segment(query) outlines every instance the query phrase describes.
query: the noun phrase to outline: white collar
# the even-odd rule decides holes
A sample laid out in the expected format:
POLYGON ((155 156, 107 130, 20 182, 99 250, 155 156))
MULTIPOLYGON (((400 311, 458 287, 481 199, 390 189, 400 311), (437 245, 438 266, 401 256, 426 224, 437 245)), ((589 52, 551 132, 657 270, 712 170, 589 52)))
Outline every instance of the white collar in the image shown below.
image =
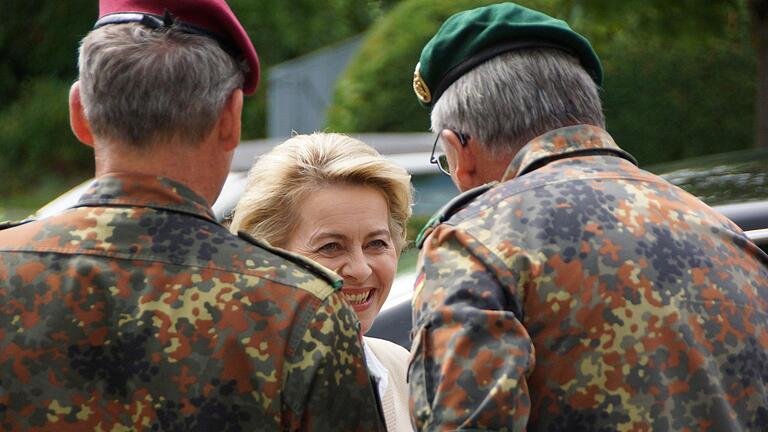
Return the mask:
POLYGON ((365 338, 363 338, 363 344, 366 361, 370 375, 376 380, 378 387, 379 397, 383 398, 388 386, 388 372, 372 351, 368 344, 365 343, 365 338))

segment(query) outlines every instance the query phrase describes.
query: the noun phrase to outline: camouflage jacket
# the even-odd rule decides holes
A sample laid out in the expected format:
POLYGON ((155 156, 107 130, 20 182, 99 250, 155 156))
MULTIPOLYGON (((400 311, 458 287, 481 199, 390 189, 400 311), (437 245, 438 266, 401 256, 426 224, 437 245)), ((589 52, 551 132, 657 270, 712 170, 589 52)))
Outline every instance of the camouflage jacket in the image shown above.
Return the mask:
POLYGON ((694 197, 654 175, 637 168, 631 156, 620 150, 604 130, 584 125, 554 130, 532 141, 515 156, 502 183, 489 188, 462 209, 448 209, 425 240, 413 307, 415 330, 409 374, 413 417, 420 430, 485 430, 600 431, 617 430, 652 431, 680 430, 699 431, 767 430, 768 426, 768 257, 744 236, 739 228, 694 197))
POLYGON ((184 186, 164 178, 133 175, 117 175, 98 178, 75 207, 53 216, 0 231, 0 430, 166 430, 170 431, 309 430, 379 430, 381 425, 358 334, 358 320, 338 290, 341 282, 335 275, 299 258, 279 256, 265 245, 234 236, 216 222, 206 202, 184 186))

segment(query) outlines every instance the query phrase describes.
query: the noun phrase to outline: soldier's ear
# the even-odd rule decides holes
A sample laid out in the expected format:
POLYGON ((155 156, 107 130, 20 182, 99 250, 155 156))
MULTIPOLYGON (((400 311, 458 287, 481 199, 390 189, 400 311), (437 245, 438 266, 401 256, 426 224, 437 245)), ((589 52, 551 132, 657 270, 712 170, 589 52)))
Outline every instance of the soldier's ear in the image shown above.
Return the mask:
POLYGON ((94 138, 90 128, 90 124, 85 114, 81 99, 79 81, 77 81, 70 87, 69 98, 69 113, 70 127, 77 139, 88 146, 93 147, 94 143, 94 138))
POLYGON ((446 129, 443 133, 443 138, 447 144, 446 153, 450 154, 449 158, 453 163, 451 167, 451 171, 454 181, 460 190, 463 191, 473 188, 483 183, 478 181, 478 174, 477 143, 470 137, 468 141, 462 143, 458 136, 455 132, 446 129))
POLYGON ((219 141, 222 145, 225 151, 234 150, 240 142, 241 130, 241 122, 243 103, 243 93, 241 89, 235 89, 228 98, 223 108, 218 120, 218 135, 219 141))

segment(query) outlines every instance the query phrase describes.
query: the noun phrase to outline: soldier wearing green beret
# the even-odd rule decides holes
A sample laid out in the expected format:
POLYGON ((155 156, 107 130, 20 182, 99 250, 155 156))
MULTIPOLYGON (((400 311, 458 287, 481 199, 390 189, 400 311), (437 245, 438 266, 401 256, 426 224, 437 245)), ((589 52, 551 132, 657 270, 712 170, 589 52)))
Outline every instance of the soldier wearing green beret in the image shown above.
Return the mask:
POLYGON ((768 413, 768 258, 732 223, 694 197, 658 177, 638 168, 634 158, 620 148, 606 131, 598 92, 603 78, 600 62, 589 42, 562 21, 512 3, 502 3, 463 12, 450 17, 423 49, 412 84, 420 103, 431 109, 431 127, 437 135, 432 160, 464 192, 434 216, 419 238, 420 263, 413 304, 414 335, 409 376, 413 419, 419 430, 766 430, 768 413))

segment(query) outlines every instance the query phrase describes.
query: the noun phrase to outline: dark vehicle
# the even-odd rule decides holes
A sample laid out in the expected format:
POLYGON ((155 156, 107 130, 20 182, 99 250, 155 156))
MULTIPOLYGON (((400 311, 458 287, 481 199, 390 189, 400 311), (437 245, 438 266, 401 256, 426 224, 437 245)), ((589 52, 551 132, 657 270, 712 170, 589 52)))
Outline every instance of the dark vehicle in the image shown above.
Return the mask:
POLYGON ((694 195, 729 218, 746 231, 768 228, 768 149, 762 149, 718 154, 652 166, 646 170, 659 174, 667 180, 694 195))
MULTIPOLYGON (((647 168, 696 196, 732 220, 744 230, 748 237, 762 249, 768 253, 768 150, 749 150, 688 159, 672 163, 658 165, 647 168)), ((379 134, 357 136, 375 147, 387 157, 410 171, 415 190, 414 214, 422 216, 431 214, 457 193, 449 178, 438 171, 436 167, 428 163, 433 136, 428 134, 401 134, 393 135, 379 134)), ((411 309, 411 295, 416 276, 415 271, 409 271, 397 277, 388 298, 368 335, 387 339, 410 349, 411 309)), ((221 220, 234 208, 247 182, 247 171, 255 157, 277 144, 278 140, 244 143, 236 152, 232 169, 219 198, 213 207, 215 215, 221 220)), ((61 196, 38 211, 35 217, 44 217, 73 205, 88 186, 89 180, 61 196)))
MULTIPOLYGON (((743 229, 748 237, 764 251, 768 254, 768 169, 768 149, 764 150, 751 150, 713 155, 652 166, 645 169, 660 175, 669 181, 696 196, 733 221, 743 229)), ((401 288, 397 297, 391 294, 367 335, 390 340, 410 349, 410 331, 412 323, 410 290, 405 294, 401 288)), ((416 273, 399 277, 397 283, 404 285, 415 283, 416 273)))

